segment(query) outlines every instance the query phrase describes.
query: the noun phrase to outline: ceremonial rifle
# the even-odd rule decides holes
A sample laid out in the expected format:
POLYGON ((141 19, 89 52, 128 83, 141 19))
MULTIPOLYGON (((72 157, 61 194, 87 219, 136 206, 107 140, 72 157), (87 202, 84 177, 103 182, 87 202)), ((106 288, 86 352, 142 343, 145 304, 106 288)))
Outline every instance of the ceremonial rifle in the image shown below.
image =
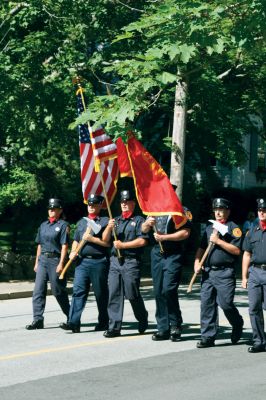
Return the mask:
MULTIPOLYGON (((60 280, 64 279, 65 274, 68 269, 74 260, 79 254, 79 253, 87 241, 86 239, 82 239, 79 243, 77 249, 75 250, 76 254, 75 257, 69 260, 63 269, 59 277, 60 280)), ((87 221, 87 228, 84 234, 84 235, 88 235, 92 232, 95 234, 99 233, 102 227, 94 221, 90 219, 86 218, 85 218, 87 221)))
MULTIPOLYGON (((217 221, 213 220, 209 220, 209 222, 211 222, 213 226, 213 233, 218 232, 223 236, 228 232, 228 226, 225 225, 217 221)), ((202 270, 202 268, 203 264, 213 247, 214 245, 214 243, 213 242, 209 242, 208 246, 205 251, 200 261, 199 265, 202 270)), ((195 272, 192 277, 189 284, 187 291, 187 293, 190 293, 192 291, 192 287, 199 273, 197 273, 195 272)))

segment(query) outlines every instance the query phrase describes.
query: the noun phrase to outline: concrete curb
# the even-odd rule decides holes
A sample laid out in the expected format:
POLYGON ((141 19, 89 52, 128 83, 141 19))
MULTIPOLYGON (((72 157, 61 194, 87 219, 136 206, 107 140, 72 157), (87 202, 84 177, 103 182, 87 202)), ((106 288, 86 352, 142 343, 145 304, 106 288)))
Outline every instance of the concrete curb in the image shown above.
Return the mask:
POLYGON ((33 291, 26 291, 22 292, 12 292, 0 294, 0 300, 8 300, 21 298, 25 298, 32 297, 32 295, 33 291))
MULTIPOLYGON (((34 286, 34 282, 32 282, 32 288, 30 289, 24 289, 22 288, 15 290, 15 286, 19 283, 12 282, 8 282, 10 283, 0 283, 0 290, 2 289, 1 286, 2 285, 8 286, 8 289, 5 288, 5 292, 4 293, 0 293, 0 300, 10 300, 15 299, 32 297, 34 286)), ((150 278, 144 278, 143 280, 142 278, 140 285, 141 287, 148 286, 152 286, 152 279, 150 278)), ((73 282, 74 281, 69 281, 68 284, 67 288, 68 294, 72 294, 73 282)), ((47 295, 51 295, 52 294, 51 289, 47 289, 47 295)), ((20 286, 23 286, 23 282, 19 282, 20 286)), ((27 287, 29 284, 29 282, 27 282, 27 287)))

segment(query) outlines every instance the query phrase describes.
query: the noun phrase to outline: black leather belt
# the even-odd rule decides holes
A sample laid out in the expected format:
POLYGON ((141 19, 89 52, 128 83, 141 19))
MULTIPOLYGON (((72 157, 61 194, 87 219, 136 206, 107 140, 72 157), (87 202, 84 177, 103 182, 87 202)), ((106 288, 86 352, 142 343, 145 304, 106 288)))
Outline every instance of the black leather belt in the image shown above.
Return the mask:
MULTIPOLYGON (((122 256, 123 259, 131 259, 135 260, 140 261, 140 256, 132 255, 125 255, 127 256, 122 256)), ((117 255, 115 254, 116 255, 112 255, 117 258, 117 255)))
POLYGON ((41 255, 43 255, 48 258, 60 258, 60 254, 51 252, 42 252, 41 255))
POLYGON ((209 267, 210 269, 214 271, 227 269, 228 268, 233 268, 233 266, 231 265, 215 266, 213 266, 213 265, 209 267))
POLYGON ((262 269, 262 270, 266 271, 266 264, 253 264, 252 266, 256 268, 262 269))
POLYGON ((87 255, 81 258, 88 259, 101 259, 107 256, 104 255, 87 255))

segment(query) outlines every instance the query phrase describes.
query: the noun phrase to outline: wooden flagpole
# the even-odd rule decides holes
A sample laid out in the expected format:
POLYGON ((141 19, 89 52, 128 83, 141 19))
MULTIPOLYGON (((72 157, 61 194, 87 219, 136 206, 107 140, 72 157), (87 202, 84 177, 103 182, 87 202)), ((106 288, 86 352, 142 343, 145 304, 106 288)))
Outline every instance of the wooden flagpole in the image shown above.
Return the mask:
MULTIPOLYGON (((104 195, 107 207, 108 213, 110 219, 114 219, 113 218, 108 197, 107 194, 103 177, 101 169, 101 161, 99 171, 100 178, 102 185, 104 195)), ((83 90, 79 81, 79 78, 77 78, 77 84, 80 90, 81 97, 84 110, 85 111, 86 111, 86 107, 85 100, 83 94, 83 90)), ((118 259, 121 261, 123 257, 122 256, 120 250, 121 249, 116 249, 118 259)), ((87 122, 91 139, 92 139, 92 129, 89 121, 87 122)), ((117 237, 116 232, 114 227, 113 230, 113 234, 116 241, 117 239, 117 237)), ((94 158, 94 153, 93 156, 94 158)))

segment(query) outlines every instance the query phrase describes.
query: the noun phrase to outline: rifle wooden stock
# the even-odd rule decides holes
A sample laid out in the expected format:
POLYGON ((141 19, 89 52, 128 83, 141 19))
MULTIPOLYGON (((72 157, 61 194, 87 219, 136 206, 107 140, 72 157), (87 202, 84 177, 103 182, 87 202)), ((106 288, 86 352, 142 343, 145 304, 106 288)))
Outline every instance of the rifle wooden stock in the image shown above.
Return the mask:
MULTIPOLYGON (((214 243, 210 242, 203 255, 201 259, 199 265, 201 269, 202 267, 202 266, 208 255, 210 251, 213 246, 213 244, 214 243)), ((194 273, 190 281, 187 291, 187 293, 190 293, 192 291, 192 287, 199 273, 194 273)))
MULTIPOLYGON (((87 241, 88 240, 82 239, 79 243, 77 249, 75 250, 76 252, 76 257, 72 259, 70 259, 64 267, 59 277, 60 280, 64 279, 65 274, 67 270, 68 270, 72 263, 76 258, 77 257, 79 252, 83 247, 87 241)), ((85 232, 85 234, 90 234, 91 230, 90 226, 85 232)))

